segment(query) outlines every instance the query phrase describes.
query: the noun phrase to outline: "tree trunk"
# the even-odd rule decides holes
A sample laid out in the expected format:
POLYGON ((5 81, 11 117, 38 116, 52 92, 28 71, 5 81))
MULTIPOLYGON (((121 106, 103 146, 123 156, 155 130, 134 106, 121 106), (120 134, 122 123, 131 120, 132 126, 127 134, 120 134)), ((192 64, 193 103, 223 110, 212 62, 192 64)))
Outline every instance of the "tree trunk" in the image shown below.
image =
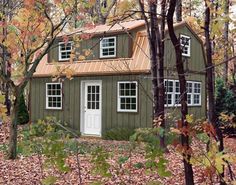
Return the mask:
MULTIPOLYGON (((232 74, 233 84, 236 85, 236 59, 233 59, 233 65, 232 74)), ((235 56, 236 55, 235 51, 234 44, 232 44, 232 56, 235 56)))
POLYGON ((146 28, 150 50, 149 49, 150 55, 151 69, 152 79, 153 101, 153 116, 155 121, 153 126, 155 127, 159 126, 163 129, 160 133, 160 145, 163 149, 165 146, 165 120, 164 115, 165 117, 164 109, 165 99, 164 76, 164 49, 165 27, 165 16, 166 0, 161 0, 161 12, 162 16, 161 25, 161 33, 159 29, 159 24, 157 16, 157 0, 152 1, 148 1, 149 13, 149 22, 144 9, 144 2, 139 1, 139 3, 143 18, 146 23, 146 28))
POLYGON ((158 113, 158 117, 162 118, 161 119, 161 123, 160 125, 163 130, 164 131, 162 135, 160 135, 160 146, 163 148, 165 148, 165 114, 164 110, 165 100, 165 96, 164 77, 164 65, 165 41, 165 33, 166 7, 166 0, 162 0, 161 3, 161 14, 162 18, 161 23, 161 29, 159 43, 160 43, 159 50, 160 50, 159 55, 159 64, 158 73, 159 83, 159 87, 158 92, 159 90, 158 101, 158 105, 159 103, 158 109, 159 107, 158 113))
MULTIPOLYGON (((9 78, 10 78, 11 74, 10 75, 10 70, 9 70, 11 66, 8 60, 9 59, 8 55, 9 55, 6 47, 3 44, 2 49, 2 73, 9 78)), ((3 82, 5 97, 5 104, 7 109, 7 113, 5 113, 9 116, 10 115, 11 103, 9 97, 9 84, 7 82, 3 82)), ((8 13, 9 15, 8 8, 9 10, 11 6, 11 2, 9 1, 3 0, 1 5, 2 7, 1 12, 3 16, 2 20, 1 21, 5 23, 6 23, 6 19, 9 17, 8 13)), ((2 43, 4 43, 7 38, 7 27, 3 26, 2 28, 3 38, 2 43)))
POLYGON ((177 22, 181 22, 182 20, 182 0, 176 0, 176 20, 177 22))
MULTIPOLYGON (((184 128, 188 129, 188 122, 186 121, 186 117, 188 113, 187 101, 186 78, 185 80, 184 70, 184 66, 182 60, 182 53, 179 40, 176 36, 173 25, 173 17, 176 5, 176 1, 174 0, 170 0, 169 8, 168 10, 167 19, 168 29, 171 41, 175 49, 176 61, 176 66, 178 74, 178 76, 180 84, 180 88, 181 106, 181 122, 182 128, 184 128)), ((183 158, 185 177, 185 181, 186 185, 193 185, 194 183, 192 166, 190 162, 191 155, 184 152, 183 154, 183 158)), ((184 147, 186 152, 190 148, 189 145, 189 136, 184 134, 181 134, 181 141, 182 147, 184 147)))
POLYGON ((18 91, 15 95, 15 98, 12 111, 11 114, 11 119, 10 132, 9 143, 8 158, 11 159, 16 159, 17 155, 17 131, 18 117, 20 101, 20 94, 18 91))
MULTIPOLYGON (((225 0, 224 11, 224 12, 226 19, 224 25, 224 61, 227 61, 228 60, 228 56, 229 44, 228 45, 229 39, 229 21, 227 17, 229 16, 229 0, 225 0)), ((225 73, 224 79, 226 86, 228 82, 228 62, 226 62, 224 66, 224 75, 225 73)))
POLYGON ((158 28, 157 11, 157 2, 155 1, 149 3, 150 20, 150 24, 151 25, 146 25, 148 28, 147 27, 147 32, 149 32, 149 28, 151 32, 147 34, 150 36, 148 37, 150 49, 151 73, 152 73, 152 85, 154 102, 153 106, 154 115, 154 119, 158 117, 158 109, 159 111, 158 102, 158 73, 157 75, 158 69, 157 67, 158 63, 158 57, 157 59, 158 53, 158 45, 157 36, 158 28), (150 28, 148 27, 150 26, 150 28))
MULTIPOLYGON (((205 33, 205 38, 207 65, 206 64, 207 79, 207 83, 208 103, 208 119, 209 121, 213 126, 216 131, 216 140, 220 142, 219 149, 220 152, 224 150, 223 140, 223 136, 221 131, 219 127, 219 125, 217 125, 217 119, 215 103, 214 86, 215 82, 214 81, 214 66, 212 60, 212 47, 210 37, 210 9, 206 2, 205 4, 205 8, 206 6, 205 13, 205 27, 204 25, 205 33)), ((224 171, 221 175, 221 184, 224 184, 223 179, 224 175, 224 171)))

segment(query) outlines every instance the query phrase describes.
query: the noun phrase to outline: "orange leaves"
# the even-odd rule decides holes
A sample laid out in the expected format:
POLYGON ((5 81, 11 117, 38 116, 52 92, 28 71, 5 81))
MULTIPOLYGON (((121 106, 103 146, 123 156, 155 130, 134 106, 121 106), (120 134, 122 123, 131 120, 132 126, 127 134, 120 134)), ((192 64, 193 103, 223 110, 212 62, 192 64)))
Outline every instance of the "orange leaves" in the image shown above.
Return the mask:
POLYGON ((86 40, 90 39, 93 35, 91 34, 81 34, 80 37, 81 39, 86 40))
POLYGON ((62 65, 57 65, 55 68, 55 72, 51 75, 53 75, 53 81, 56 81, 60 79, 60 78, 65 76, 67 79, 72 80, 73 78, 74 73, 75 75, 75 71, 71 68, 67 66, 62 66, 64 65, 60 66, 62 65))
POLYGON ((187 155, 192 155, 193 154, 193 150, 190 146, 186 146, 179 144, 175 147, 175 149, 176 151, 182 154, 187 155))
POLYGON ((212 124, 206 121, 204 123, 203 121, 202 127, 204 132, 211 136, 212 137, 216 137, 216 133, 215 129, 212 124))
POLYGON ((97 0, 89 0, 88 2, 91 6, 95 5, 96 1, 97 0))
POLYGON ((59 0, 54 0, 54 3, 57 4, 61 3, 63 1, 59 0))
POLYGON ((209 166, 207 167, 203 170, 203 174, 207 177, 209 177, 211 180, 213 176, 216 172, 216 170, 213 166, 209 166))
POLYGON ((164 118, 163 119, 161 114, 160 116, 156 117, 153 121, 153 127, 159 127, 161 124, 164 118))
POLYGON ((192 133, 194 133, 189 124, 185 125, 184 126, 181 120, 179 120, 176 122, 177 128, 173 128, 173 126, 170 130, 171 132, 179 134, 183 134, 185 136, 189 136, 194 134, 192 133))
POLYGON ((177 128, 179 129, 183 127, 182 121, 181 120, 177 120, 177 128))
POLYGON ((66 35, 63 35, 62 38, 63 41, 66 45, 68 43, 69 39, 70 38, 66 35))
POLYGON ((29 7, 34 5, 35 4, 35 0, 24 0, 23 4, 24 2, 24 6, 25 6, 29 7))

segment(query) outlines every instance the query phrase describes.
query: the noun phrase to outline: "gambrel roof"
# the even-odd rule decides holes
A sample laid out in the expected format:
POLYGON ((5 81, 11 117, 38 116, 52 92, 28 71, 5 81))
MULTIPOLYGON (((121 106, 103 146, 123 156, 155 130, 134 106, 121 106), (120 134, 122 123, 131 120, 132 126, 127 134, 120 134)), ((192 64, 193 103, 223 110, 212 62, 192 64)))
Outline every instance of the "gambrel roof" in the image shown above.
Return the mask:
MULTIPOLYGON (((66 62, 48 63, 48 59, 47 54, 39 64, 33 77, 47 77, 52 76, 57 73, 58 68, 70 68, 73 72, 73 76, 103 75, 120 74, 131 74, 150 73, 150 67, 149 52, 148 41, 146 31, 138 32, 134 41, 132 57, 130 58, 101 59, 95 60, 86 60, 80 61, 66 62)), ((135 21, 133 22, 124 23, 123 26, 127 26, 127 29, 132 29, 137 28, 144 25, 144 21, 135 21)), ((96 29, 96 33, 102 33, 110 27, 103 25, 96 29)), ((174 25, 175 29, 182 28, 180 27, 187 26, 190 30, 190 28, 186 22, 182 22, 174 25)), ((118 26, 114 26, 112 31, 116 32, 120 31, 124 28, 118 26)), ((195 35, 199 40, 201 42, 198 36, 195 33, 195 35)))
POLYGON ((120 22, 115 23, 117 24, 103 25, 98 25, 94 27, 88 28, 82 28, 76 29, 73 31, 69 31, 69 33, 62 33, 59 35, 69 35, 85 33, 86 34, 98 35, 102 35, 107 33, 112 34, 117 34, 121 32, 125 32, 138 28, 142 26, 145 26, 145 24, 144 20, 132 20, 134 21, 120 22))
POLYGON ((68 62, 51 63, 47 63, 47 56, 44 57, 38 66, 35 73, 34 72, 34 77, 40 77, 51 76, 56 73, 58 68, 64 68, 69 67, 73 71, 75 76, 96 75, 100 75, 119 74, 150 73, 150 65, 148 51, 149 53, 148 46, 148 42, 146 38, 142 33, 138 33, 137 38, 135 42, 134 50, 132 58, 123 58, 107 59, 91 60, 77 61, 72 63, 68 62))

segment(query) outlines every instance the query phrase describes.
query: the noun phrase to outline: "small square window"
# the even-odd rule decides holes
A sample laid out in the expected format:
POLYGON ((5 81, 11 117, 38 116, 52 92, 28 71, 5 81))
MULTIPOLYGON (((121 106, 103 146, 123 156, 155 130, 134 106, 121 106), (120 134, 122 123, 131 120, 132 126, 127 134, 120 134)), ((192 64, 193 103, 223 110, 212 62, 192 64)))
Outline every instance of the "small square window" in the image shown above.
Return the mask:
POLYGON ((103 58, 116 57, 116 37, 104 37, 106 38, 102 38, 100 42, 100 57, 103 58))
POLYGON ((65 61, 70 59, 70 57, 72 50, 72 42, 66 42, 68 43, 63 42, 59 42, 59 61, 65 61))

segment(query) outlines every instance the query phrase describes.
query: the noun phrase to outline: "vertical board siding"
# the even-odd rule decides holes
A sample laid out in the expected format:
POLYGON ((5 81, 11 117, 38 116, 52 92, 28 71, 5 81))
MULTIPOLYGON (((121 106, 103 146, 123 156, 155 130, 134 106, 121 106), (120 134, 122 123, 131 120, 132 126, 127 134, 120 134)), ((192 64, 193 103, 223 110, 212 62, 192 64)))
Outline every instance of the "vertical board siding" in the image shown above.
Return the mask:
MULTIPOLYGON (((76 55, 78 61, 78 55, 83 55, 84 57, 84 51, 88 49, 91 49, 92 53, 88 57, 87 55, 86 60, 96 60, 100 58, 100 38, 104 37, 102 36, 98 37, 94 37, 90 39, 84 40, 83 40, 79 43, 80 47, 76 48, 76 55)), ((116 54, 116 58, 126 58, 131 57, 130 50, 131 47, 132 49, 132 44, 130 41, 130 36, 125 33, 119 35, 115 35, 117 37, 116 44, 117 48, 116 49, 117 53, 116 54)), ((50 62, 59 60, 59 56, 58 51, 59 53, 58 45, 58 41, 59 40, 55 41, 52 47, 49 52, 48 57, 48 61, 50 62)), ((115 36, 114 35, 110 35, 113 36, 115 36)), ((76 43, 73 44, 76 45, 76 43)))
MULTIPOLYGON (((189 70, 195 71, 199 71, 204 69, 205 68, 204 57, 203 49, 201 44, 199 41, 191 31, 186 27, 182 27, 182 28, 175 31, 176 35, 178 36, 181 34, 186 35, 191 37, 191 44, 190 53, 190 57, 185 57, 188 61, 188 66, 189 70)), ((165 67, 168 68, 175 68, 175 55, 174 48, 169 38, 168 34, 167 33, 167 38, 165 42, 165 67)))
MULTIPOLYGON (((46 110, 46 83, 51 82, 51 78, 36 78, 32 80, 31 87, 32 91, 31 96, 31 118, 34 122, 39 119, 43 119, 47 116, 54 116, 58 119, 68 124, 72 128, 79 131, 80 129, 80 108, 81 80, 102 80, 102 132, 103 132, 112 128, 125 127, 123 128, 131 127, 129 128, 152 127, 152 100, 150 99, 152 96, 152 86, 150 78, 150 75, 125 75, 123 76, 108 76, 86 77, 76 77, 72 80, 65 80, 63 83, 63 110, 46 110), (134 113, 117 112, 117 81, 138 81, 138 112, 134 113)), ((192 74, 187 77, 187 80, 195 81, 199 81, 202 83, 201 94, 201 106, 189 106, 189 113, 194 115, 195 118, 205 118, 206 113, 205 90, 205 75, 196 74, 192 74)), ((166 113, 171 113, 172 115, 169 121, 172 122, 180 115, 180 107, 167 108, 166 113)), ((175 77, 171 79, 177 79, 176 75, 175 77)))
POLYGON ((81 111, 80 107, 81 103, 80 98, 80 82, 78 78, 74 78, 73 81, 74 79, 74 92, 71 93, 71 96, 74 97, 74 103, 72 103, 72 105, 74 114, 73 118, 74 116, 74 128, 75 130, 79 130, 80 128, 80 111, 81 111))
MULTIPOLYGON (((81 81, 88 80, 102 80, 102 130, 103 132, 112 128, 122 127, 127 128, 150 127, 151 125, 152 117, 150 116, 152 111, 151 102, 147 95, 143 91, 140 84, 146 88, 152 87, 144 78, 143 75, 127 75, 123 76, 113 76, 91 77, 76 77, 72 80, 65 80, 63 83, 63 110, 46 110, 46 83, 51 82, 51 78, 36 78, 32 80, 31 109, 31 116, 33 123, 39 119, 43 119, 47 116, 55 116, 59 120, 68 124, 72 128, 76 130, 80 130, 80 90, 81 81), (134 81, 132 80, 139 81, 138 90, 138 112, 136 113, 117 112, 117 82, 120 81, 134 81), (37 92, 41 94, 35 93, 37 92)), ((150 93, 149 94, 151 97, 150 89, 145 90, 150 93)))
POLYGON ((58 49, 59 51, 58 46, 59 41, 57 40, 55 40, 52 46, 49 51, 48 56, 48 62, 58 61, 59 60, 58 49))

